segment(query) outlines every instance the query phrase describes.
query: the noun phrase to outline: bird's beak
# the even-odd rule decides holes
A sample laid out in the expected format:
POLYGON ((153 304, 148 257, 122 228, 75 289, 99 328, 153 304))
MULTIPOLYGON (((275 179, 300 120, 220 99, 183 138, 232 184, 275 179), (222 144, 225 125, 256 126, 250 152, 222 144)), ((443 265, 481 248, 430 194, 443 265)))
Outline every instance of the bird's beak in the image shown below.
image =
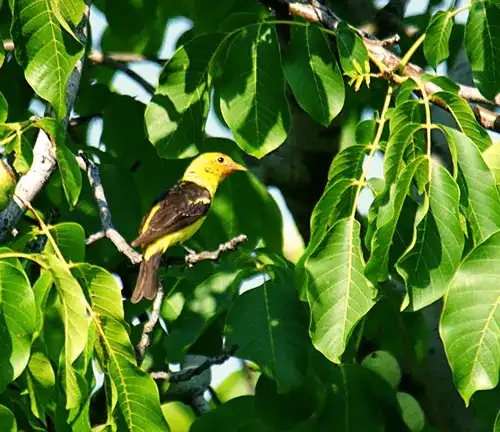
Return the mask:
POLYGON ((230 172, 239 171, 247 171, 249 170, 245 167, 233 161, 229 166, 230 172))

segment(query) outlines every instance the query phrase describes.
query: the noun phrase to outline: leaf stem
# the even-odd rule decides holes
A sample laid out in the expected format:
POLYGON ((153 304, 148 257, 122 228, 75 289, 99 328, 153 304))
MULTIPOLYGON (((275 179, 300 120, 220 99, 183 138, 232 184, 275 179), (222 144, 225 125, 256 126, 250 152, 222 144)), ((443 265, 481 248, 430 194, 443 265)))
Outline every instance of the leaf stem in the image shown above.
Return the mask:
POLYGON ((434 127, 431 120, 430 104, 430 100, 426 90, 425 86, 420 77, 414 77, 412 78, 418 86, 422 95, 422 99, 424 106, 426 118, 425 126, 426 132, 426 156, 428 160, 429 166, 428 172, 429 182, 431 179, 431 131, 434 127))
POLYGON ((472 7, 472 3, 469 3, 465 5, 454 10, 450 12, 448 12, 448 16, 451 18, 464 11, 471 8, 472 7))
POLYGON ((0 259, 9 258, 21 258, 30 260, 36 263, 41 267, 45 269, 46 269, 50 268, 41 260, 37 259, 36 255, 34 254, 30 254, 18 252, 8 252, 0 254, 0 259))
POLYGON ((401 60, 399 66, 402 70, 408 64, 411 58, 419 47, 424 42, 426 35, 424 32, 414 43, 409 49, 401 60))

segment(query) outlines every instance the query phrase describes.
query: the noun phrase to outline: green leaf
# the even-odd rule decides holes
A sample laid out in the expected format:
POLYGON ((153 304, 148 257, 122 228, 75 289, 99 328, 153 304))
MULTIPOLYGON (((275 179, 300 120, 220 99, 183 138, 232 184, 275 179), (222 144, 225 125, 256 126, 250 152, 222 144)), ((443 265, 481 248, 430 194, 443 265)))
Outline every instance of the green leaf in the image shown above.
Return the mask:
POLYGON ((64 349, 61 353, 61 361, 60 366, 62 368, 66 393, 66 409, 76 408, 80 405, 83 396, 73 364, 83 351, 87 342, 88 328, 89 325, 87 316, 86 305, 86 301, 82 289, 76 280, 74 279, 66 265, 49 253, 43 256, 48 262, 50 271, 52 275, 56 289, 62 305, 61 310, 62 319, 64 324, 64 349))
POLYGON ((23 134, 17 134, 16 138, 14 139, 12 148, 15 153, 15 159, 13 165, 17 173, 22 174, 26 174, 31 166, 33 159, 33 153, 32 144, 24 132, 23 134))
POLYGON ((441 129, 445 135, 450 146, 456 150, 459 170, 458 181, 460 189, 460 203, 471 225, 474 242, 478 244, 500 228, 500 196, 497 189, 494 177, 482 157, 478 149, 470 139, 462 133, 442 125, 441 129))
POLYGON ((367 50, 360 36, 352 31, 344 22, 341 22, 337 29, 337 41, 340 60, 342 68, 345 74, 351 77, 355 77, 359 75, 359 72, 353 62, 355 61, 360 67, 364 69, 366 64, 369 64, 369 58, 367 50))
POLYGON ((58 16, 58 20, 61 16, 67 24, 68 23, 75 27, 79 24, 82 19, 85 8, 85 2, 82 0, 59 0, 55 3, 57 3, 59 7, 57 8, 54 3, 54 8, 58 9, 59 15, 58 16))
POLYGON ((482 152, 482 157, 485 162, 495 178, 496 184, 499 185, 500 183, 500 145, 493 145, 482 152))
POLYGON ((470 11, 466 25, 465 40, 466 51, 472 67, 474 82, 482 94, 489 99, 493 100, 500 91, 500 33, 498 30, 498 24, 500 21, 500 7, 492 2, 474 2, 470 11))
POLYGON ((231 400, 221 405, 214 410, 212 410, 200 417, 191 425, 190 432, 199 432, 223 430, 227 432, 248 431, 271 432, 275 430, 261 416, 256 403, 258 399, 254 396, 242 396, 231 400))
POLYGON ((226 269, 223 268, 214 273, 215 268, 209 267, 205 277, 194 289, 192 293, 186 299, 182 311, 176 321, 169 325, 169 333, 166 339, 168 358, 169 362, 177 362, 182 360, 183 356, 190 347, 217 316, 228 309, 235 294, 241 282, 240 270, 226 269))
POLYGON ((413 432, 419 432, 423 431, 426 423, 425 420, 425 415, 423 410, 418 401, 411 395, 407 393, 403 392, 397 392, 396 396, 401 409, 401 414, 405 422, 409 429, 413 432))
POLYGON ((344 351, 349 337, 358 321, 368 312, 375 303, 376 289, 364 276, 364 264, 360 241, 360 223, 351 217, 339 220, 326 234, 322 242, 306 260, 305 267, 311 277, 307 288, 308 300, 311 310, 310 334, 315 347, 333 362, 340 363, 340 357, 344 351))
POLYGON ((226 344, 239 346, 236 353, 239 357, 251 360, 260 366, 266 374, 275 380, 280 393, 284 393, 301 384, 307 367, 310 347, 307 331, 308 320, 303 306, 298 297, 292 281, 267 281, 261 286, 250 290, 239 296, 229 311, 226 321, 226 344))
POLYGON ((289 109, 285 96, 285 81, 283 76, 278 41, 274 27, 265 23, 259 23, 248 27, 235 36, 230 45, 222 78, 215 84, 221 98, 221 109, 225 120, 229 126, 239 146, 246 152, 258 158, 262 157, 281 145, 286 138, 290 123, 289 109))
POLYGON ((65 194, 70 207, 73 208, 76 204, 81 191, 82 183, 82 178, 81 171, 74 155, 65 144, 64 135, 64 131, 61 124, 54 119, 46 117, 41 119, 32 125, 43 130, 50 138, 56 149, 56 156, 59 169, 65 194))
POLYGON ((13 414, 8 408, 3 405, 0 405, 0 423, 2 426, 2 431, 7 432, 17 432, 17 425, 16 420, 13 414))
MULTIPOLYGON (((17 60, 24 67, 26 79, 39 96, 51 103, 57 114, 58 118, 63 118, 66 114, 66 90, 68 79, 78 61, 83 53, 83 47, 80 42, 60 27, 57 18, 58 3, 46 1, 21 0, 13 2, 13 17, 11 31, 15 46, 15 52, 17 60)), ((67 0, 62 4, 69 5, 67 0)))
POLYGON ((417 171, 422 164, 426 164, 427 160, 424 156, 420 156, 405 168, 400 177, 397 183, 391 185, 387 195, 380 207, 378 216, 376 220, 376 230, 371 240, 371 256, 366 264, 365 273, 368 278, 373 281, 380 281, 387 280, 388 276, 389 252, 396 228, 406 197, 410 190, 411 185, 417 171))
POLYGON ((341 110, 344 104, 345 95, 343 79, 325 33, 318 27, 314 25, 291 27, 291 40, 288 45, 283 61, 284 72, 299 105, 314 119, 325 126, 328 126, 341 110))
POLYGON ((437 65, 449 57, 449 42, 453 26, 453 18, 448 11, 444 11, 440 10, 433 15, 426 30, 426 36, 424 42, 424 53, 427 60, 432 67, 436 69, 437 65))
POLYGON ((429 210, 421 220, 415 223, 415 241, 397 263, 398 272, 403 276, 407 289, 410 310, 418 310, 432 303, 443 296, 461 260, 464 244, 464 237, 459 218, 459 187, 445 168, 433 162, 431 166, 431 179, 428 193, 429 203, 429 210))
MULTIPOLYGON (((85 233, 81 225, 71 222, 63 222, 50 227, 50 232, 63 256, 67 261, 76 262, 84 261, 85 253, 85 233)), ((48 241, 44 250, 49 253, 54 253, 53 247, 48 241)))
POLYGON ((120 289, 115 278, 105 270, 99 267, 85 263, 74 266, 74 270, 83 285, 90 295, 92 309, 94 313, 92 317, 97 329, 98 341, 99 346, 96 350, 105 373, 111 380, 111 386, 116 390, 116 394, 107 396, 111 398, 117 397, 116 409, 111 408, 118 425, 118 430, 143 431, 165 431, 169 430, 161 411, 157 386, 146 372, 137 367, 134 350, 126 330, 123 313, 123 305, 120 289))
POLYGON ((471 397, 477 390, 493 389, 497 384, 500 367, 500 288, 498 281, 500 274, 500 233, 496 232, 470 252, 459 268, 455 277, 446 295, 440 323, 440 333, 451 368, 456 386, 467 406, 471 397))
POLYGON ((14 264, 1 260, 0 265, 0 348, 2 354, 0 358, 0 392, 4 391, 9 383, 18 377, 26 367, 28 363, 36 315, 34 296, 28 279, 24 271, 14 264))
POLYGON ((224 42, 225 34, 215 33, 200 36, 195 38, 178 50, 165 66, 160 76, 159 85, 152 100, 148 105, 145 114, 146 129, 150 140, 157 150, 160 156, 168 158, 182 158, 191 157, 197 154, 201 148, 204 138, 204 128, 209 109, 210 89, 212 78, 210 71, 213 60, 224 42))
POLYGON ((484 128, 479 125, 469 104, 465 100, 458 96, 447 91, 443 91, 431 96, 431 99, 438 98, 445 102, 461 131, 470 138, 479 149, 481 152, 492 146, 492 141, 490 136, 484 128))
POLYGON ((4 123, 7 119, 8 113, 8 103, 7 101, 1 92, 0 93, 0 123, 4 123))

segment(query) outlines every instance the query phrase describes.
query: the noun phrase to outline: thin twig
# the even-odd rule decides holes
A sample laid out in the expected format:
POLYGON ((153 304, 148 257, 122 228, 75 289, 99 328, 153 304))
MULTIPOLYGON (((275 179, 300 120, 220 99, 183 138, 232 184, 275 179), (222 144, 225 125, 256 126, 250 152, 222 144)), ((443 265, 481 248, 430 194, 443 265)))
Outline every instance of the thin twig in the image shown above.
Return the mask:
POLYGON ((188 381, 195 376, 199 375, 214 365, 219 365, 224 363, 236 352, 237 346, 233 344, 229 349, 225 350, 220 354, 214 357, 207 358, 201 365, 191 368, 187 368, 177 372, 167 372, 161 371, 155 372, 151 372, 150 375, 153 379, 162 380, 166 380, 172 383, 177 382, 184 382, 188 381))
POLYGON ((93 63, 98 64, 102 64, 121 71, 127 75, 143 87, 148 93, 153 94, 155 93, 155 87, 138 74, 132 70, 124 63, 116 60, 110 56, 99 52, 92 52, 88 57, 93 63))
POLYGON ((219 245, 218 249, 214 251, 205 251, 198 253, 190 253, 186 255, 185 260, 186 264, 190 267, 199 262, 205 260, 217 260, 222 252, 231 251, 236 250, 237 246, 247 240, 247 236, 245 234, 241 234, 227 242, 219 245))
POLYGON ((380 40, 380 44, 381 46, 386 48, 397 44, 400 40, 400 36, 397 34, 396 34, 391 37, 385 38, 387 39, 380 40))
POLYGON ((85 241, 86 245, 88 246, 92 244, 97 241, 106 237, 106 232, 104 231, 99 231, 89 236, 85 241))
POLYGON ((144 326, 141 338, 136 348, 137 353, 137 359, 139 366, 144 359, 146 351, 150 343, 150 339, 149 335, 153 330, 159 318, 160 310, 164 295, 164 290, 161 282, 158 282, 157 294, 153 304, 153 309, 149 319, 144 326))
POLYGON ((81 169, 87 172, 88 177, 99 212, 102 227, 105 235, 101 236, 100 232, 93 235, 87 239, 86 243, 90 244, 100 238, 106 237, 116 246, 119 251, 128 257, 133 264, 137 264, 142 261, 142 255, 133 250, 132 248, 113 226, 111 214, 101 181, 99 171, 96 165, 81 151, 78 152, 77 161, 81 169))

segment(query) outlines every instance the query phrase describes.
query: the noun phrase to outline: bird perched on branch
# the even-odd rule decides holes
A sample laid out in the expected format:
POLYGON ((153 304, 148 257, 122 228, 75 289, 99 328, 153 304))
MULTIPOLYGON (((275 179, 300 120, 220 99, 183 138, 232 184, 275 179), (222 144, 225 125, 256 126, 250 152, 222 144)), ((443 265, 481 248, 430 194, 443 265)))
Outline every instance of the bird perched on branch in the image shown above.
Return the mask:
POLYGON ((212 152, 202 154, 193 160, 186 170, 181 180, 159 199, 144 218, 139 231, 139 236, 130 244, 143 247, 143 259, 141 263, 138 279, 131 299, 134 304, 144 298, 151 300, 157 295, 157 274, 162 254, 171 246, 184 243, 199 229, 206 217, 216 191, 221 181, 226 177, 236 171, 247 171, 245 167, 235 162, 228 155, 212 152))

